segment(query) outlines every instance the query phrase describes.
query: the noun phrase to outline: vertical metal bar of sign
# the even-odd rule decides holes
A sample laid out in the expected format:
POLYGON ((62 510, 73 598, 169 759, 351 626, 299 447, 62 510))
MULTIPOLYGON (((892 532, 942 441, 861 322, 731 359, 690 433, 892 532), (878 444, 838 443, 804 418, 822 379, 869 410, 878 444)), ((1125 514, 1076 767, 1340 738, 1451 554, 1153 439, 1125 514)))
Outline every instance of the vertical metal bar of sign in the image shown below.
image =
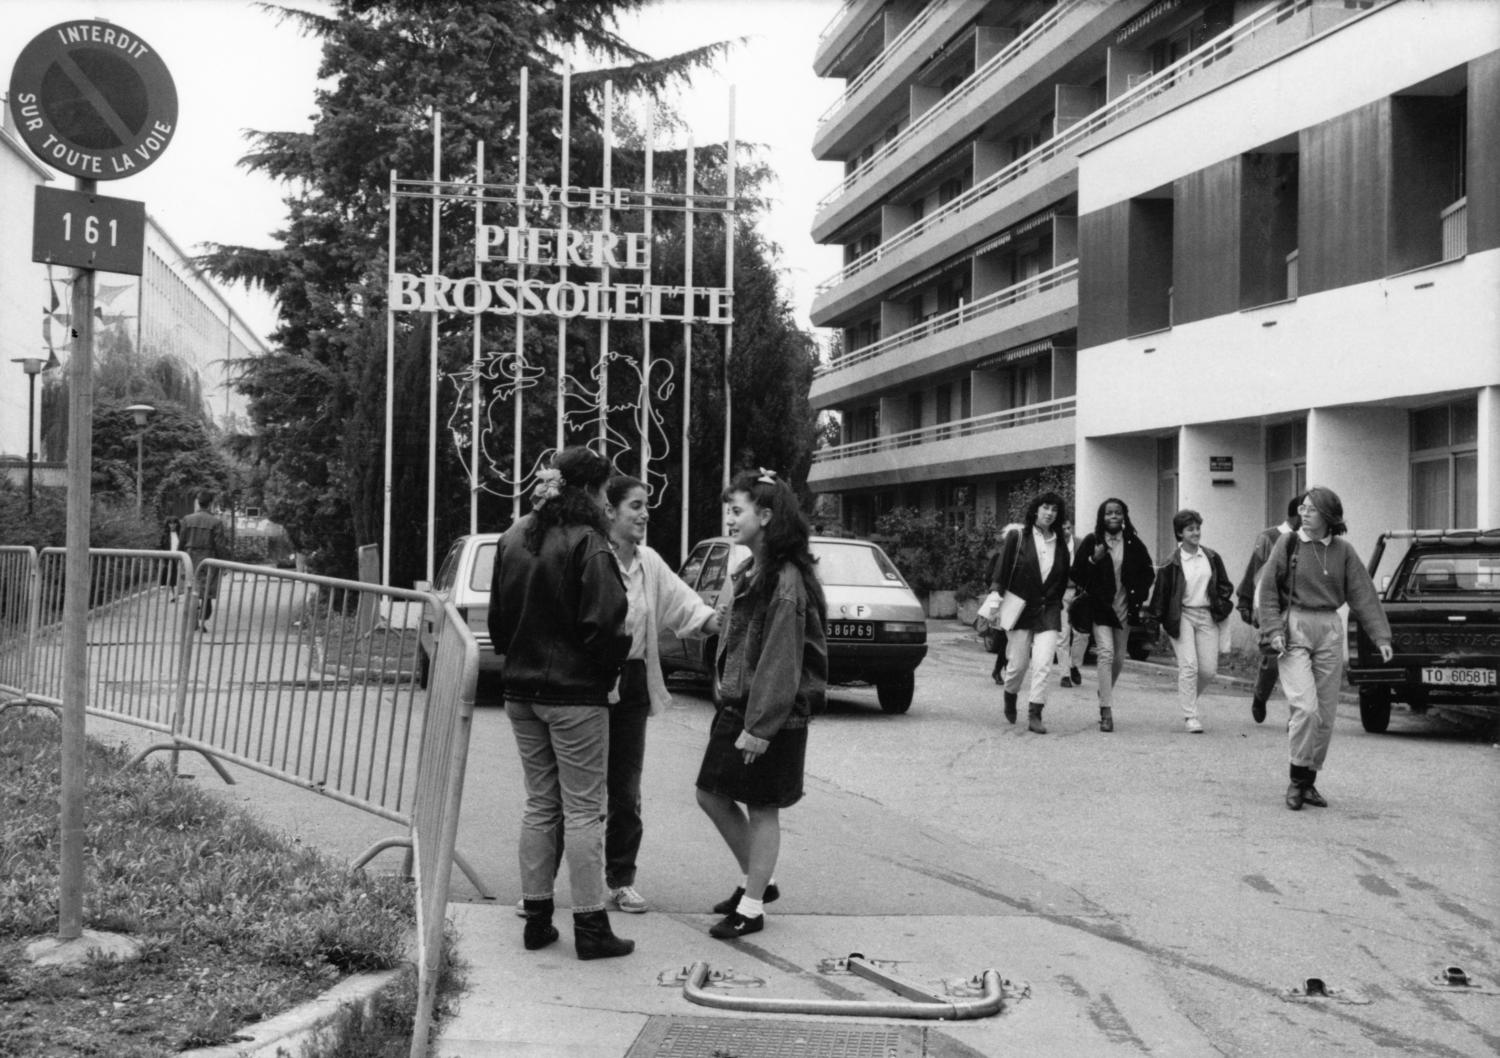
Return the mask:
POLYGON ((683 335, 684 397, 681 403, 682 413, 681 437, 682 463, 680 498, 680 542, 679 561, 686 559, 689 545, 690 460, 690 416, 693 405, 692 390, 693 312, 695 300, 693 285, 693 250, 695 219, 695 152, 693 136, 690 131, 687 137, 685 158, 684 191, 684 313, 683 335))
POLYGON ((723 381, 724 417, 723 485, 726 489, 731 479, 732 428, 732 400, 730 368, 733 340, 734 245, 737 232, 736 183, 737 146, 735 136, 735 86, 730 84, 728 99, 728 130, 726 170, 725 254, 724 284, 730 291, 730 309, 728 321, 724 327, 723 381))
MULTIPOLYGON (((88 698, 88 616, 90 585, 90 532, 95 274, 92 269, 80 269, 73 285, 72 310, 73 346, 68 367, 70 392, 63 641, 64 651, 62 703, 58 938, 63 941, 77 940, 82 934, 86 777, 85 745, 88 698)), ((78 178, 77 191, 91 195, 97 192, 97 181, 78 178)))
MULTIPOLYGON (((514 314, 515 358, 513 388, 513 522, 521 517, 521 505, 524 486, 522 475, 523 378, 524 356, 524 318, 519 310, 514 314)), ((527 170, 529 89, 529 69, 525 67, 520 70, 518 168, 516 192, 517 224, 520 229, 526 229, 525 183, 527 170)), ((517 262, 517 290, 521 289, 525 276, 524 258, 517 262)))
MULTIPOLYGON (((651 413, 651 335, 652 315, 649 298, 642 298, 642 345, 640 391, 638 402, 639 437, 641 461, 640 479, 650 484, 650 464, 651 456, 650 435, 651 413)), ((643 180, 644 200, 643 236, 647 254, 647 266, 641 281, 644 288, 649 289, 651 281, 649 257, 653 236, 654 146, 654 104, 649 94, 646 98, 644 176, 643 180)))
MULTIPOLYGON (((604 82, 603 125, 603 164, 602 177, 605 194, 605 205, 601 213, 601 228, 607 244, 611 226, 612 164, 613 138, 613 81, 604 82)), ((606 305, 600 319, 599 372, 597 397, 599 418, 599 446, 602 454, 608 455, 608 408, 609 332, 608 300, 606 296, 606 305)), ((610 282, 610 268, 605 264, 600 267, 600 286, 607 292, 610 282)))
MULTIPOLYGON (((425 574, 429 583, 434 579, 436 494, 437 488, 437 442, 439 326, 438 311, 434 308, 430 318, 430 354, 428 378, 429 390, 429 403, 427 483, 426 557, 425 574)), ((433 138, 432 186, 432 275, 441 275, 441 217, 442 193, 440 186, 441 166, 442 116, 435 108, 432 117, 433 138)))
MULTIPOLYGON (((470 455, 469 462, 469 533, 478 533, 478 503, 480 484, 480 406, 481 396, 480 377, 482 346, 482 313, 476 312, 472 321, 470 455)), ((482 268, 479 256, 479 248, 482 235, 485 162, 485 152, 483 140, 476 142, 475 183, 475 250, 474 273, 476 280, 482 280, 482 268)))
MULTIPOLYGON (((559 250, 566 246, 569 223, 568 193, 570 166, 571 114, 571 66, 565 62, 562 74, 561 103, 562 119, 561 168, 559 180, 560 222, 559 250)), ((557 323, 556 431, 555 447, 560 451, 565 445, 565 420, 567 381, 566 339, 567 335, 566 317, 559 315, 557 323)), ((568 277, 567 261, 563 253, 559 251, 559 284, 566 284, 568 277)))
POLYGON ((392 533, 392 495, 395 347, 395 312, 391 300, 396 268, 396 172, 393 168, 389 174, 388 197, 388 254, 386 310, 386 357, 383 492, 383 522, 381 556, 382 562, 381 584, 390 586, 390 556, 392 533))

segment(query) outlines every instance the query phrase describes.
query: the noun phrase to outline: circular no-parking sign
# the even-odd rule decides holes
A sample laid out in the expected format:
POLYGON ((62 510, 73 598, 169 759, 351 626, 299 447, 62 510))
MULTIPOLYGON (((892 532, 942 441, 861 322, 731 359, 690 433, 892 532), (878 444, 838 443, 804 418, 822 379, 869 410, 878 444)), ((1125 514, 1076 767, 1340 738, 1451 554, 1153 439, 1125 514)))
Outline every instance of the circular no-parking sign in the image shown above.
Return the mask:
POLYGON ((20 53, 10 80, 10 104, 18 131, 31 150, 47 164, 76 177, 99 180, 127 178, 155 161, 170 143, 177 126, 178 104, 174 83, 161 57, 140 37, 112 23, 86 20, 61 23, 36 36, 20 53))

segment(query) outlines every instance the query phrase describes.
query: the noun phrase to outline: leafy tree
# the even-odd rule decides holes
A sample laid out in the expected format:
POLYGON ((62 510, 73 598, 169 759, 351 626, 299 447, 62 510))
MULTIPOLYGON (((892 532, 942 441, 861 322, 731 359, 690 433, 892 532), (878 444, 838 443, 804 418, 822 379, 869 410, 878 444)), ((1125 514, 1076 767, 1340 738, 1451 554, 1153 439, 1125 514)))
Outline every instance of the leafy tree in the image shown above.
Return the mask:
MULTIPOLYGON (((573 183, 600 182, 600 91, 607 77, 623 92, 658 92, 722 50, 717 45, 658 61, 629 46, 612 30, 614 16, 640 6, 640 0, 485 0, 475 3, 452 0, 340 0, 329 15, 273 7, 325 42, 313 133, 258 132, 244 164, 288 183, 288 217, 274 249, 215 246, 203 261, 219 277, 260 285, 278 300, 277 353, 246 363, 240 383, 261 436, 258 455, 269 464, 263 495, 272 517, 284 524, 322 570, 351 574, 355 545, 380 539, 383 495, 384 327, 388 177, 392 170, 410 177, 430 172, 430 113, 443 115, 443 173, 471 173, 476 143, 512 143, 519 129, 519 70, 534 69, 528 110, 529 182, 557 182, 559 167, 560 70, 565 52, 592 52, 613 66, 573 78, 573 183)), ((400 584, 417 574, 425 536, 428 320, 416 316, 398 326, 394 468, 393 578, 400 584)), ((445 536, 467 520, 467 482, 452 441, 440 437, 437 507, 445 536)), ((402 271, 427 272, 428 214, 409 208, 398 212, 397 245, 410 248, 396 266, 402 271)), ((470 207, 453 204, 440 256, 447 275, 472 267, 471 234, 462 229, 470 207)), ((468 362, 467 318, 439 318, 441 373, 455 372, 468 362)), ((552 433, 547 407, 532 401, 528 427, 544 438, 552 433)), ((510 506, 485 496, 483 523, 503 524, 510 506)), ((492 183, 516 179, 512 162, 503 158, 485 175, 492 183)))

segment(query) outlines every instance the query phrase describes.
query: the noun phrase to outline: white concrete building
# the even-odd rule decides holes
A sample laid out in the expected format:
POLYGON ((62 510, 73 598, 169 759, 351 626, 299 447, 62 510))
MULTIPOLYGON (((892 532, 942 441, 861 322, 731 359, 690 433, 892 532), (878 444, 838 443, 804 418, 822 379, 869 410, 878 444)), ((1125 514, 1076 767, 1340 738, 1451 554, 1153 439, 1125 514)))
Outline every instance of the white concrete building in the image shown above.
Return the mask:
MULTIPOLYGON (((235 361, 269 352, 269 347, 236 312, 215 284, 191 263, 188 255, 148 212, 143 277, 98 272, 96 280, 96 354, 113 338, 145 358, 170 357, 200 379, 208 414, 219 427, 244 427, 245 399, 230 387, 235 361)), ((14 460, 24 466, 27 451, 28 381, 22 365, 11 360, 48 356, 46 330, 51 300, 47 266, 32 262, 33 199, 37 185, 72 187, 72 181, 39 162, 15 133, 8 104, 0 94, 5 123, 0 129, 0 455, 12 477, 19 480, 14 460)), ((51 283, 61 300, 60 312, 68 313, 72 269, 53 268, 51 283)), ((68 362, 68 327, 52 324, 52 339, 60 361, 68 362)), ((42 388, 59 373, 53 371, 38 377, 37 436, 44 431, 42 388)), ((37 442, 38 459, 61 461, 66 452, 44 452, 37 442)))
POLYGON ((1173 544, 1170 515, 1183 506, 1203 513, 1205 543, 1222 548, 1236 568, 1257 529, 1281 520, 1288 498, 1310 484, 1326 484, 1343 497, 1351 542, 1366 556, 1384 528, 1500 526, 1500 50, 1500 5, 1462 0, 1401 0, 1371 6, 1265 63, 1086 150, 1079 164, 1080 307, 1076 433, 1078 494, 1085 507, 1107 495, 1127 496, 1142 534, 1160 555, 1173 544))

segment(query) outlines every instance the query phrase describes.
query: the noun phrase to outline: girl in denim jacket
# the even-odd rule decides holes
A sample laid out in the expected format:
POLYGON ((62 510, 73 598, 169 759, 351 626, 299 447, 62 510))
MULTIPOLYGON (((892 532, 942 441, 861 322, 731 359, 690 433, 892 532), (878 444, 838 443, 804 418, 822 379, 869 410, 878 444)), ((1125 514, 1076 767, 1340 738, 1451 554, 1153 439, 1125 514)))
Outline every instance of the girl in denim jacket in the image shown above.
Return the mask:
POLYGON ((809 548, 809 528, 791 488, 769 470, 742 471, 723 494, 730 511, 730 533, 753 554, 733 576, 733 597, 715 663, 716 714, 696 784, 698 802, 719 830, 744 875, 743 884, 713 910, 725 916, 708 931, 718 939, 732 939, 764 928, 764 905, 780 896, 772 880, 780 845, 779 810, 801 800, 808 720, 815 706, 821 706, 827 681, 826 606, 809 548))

